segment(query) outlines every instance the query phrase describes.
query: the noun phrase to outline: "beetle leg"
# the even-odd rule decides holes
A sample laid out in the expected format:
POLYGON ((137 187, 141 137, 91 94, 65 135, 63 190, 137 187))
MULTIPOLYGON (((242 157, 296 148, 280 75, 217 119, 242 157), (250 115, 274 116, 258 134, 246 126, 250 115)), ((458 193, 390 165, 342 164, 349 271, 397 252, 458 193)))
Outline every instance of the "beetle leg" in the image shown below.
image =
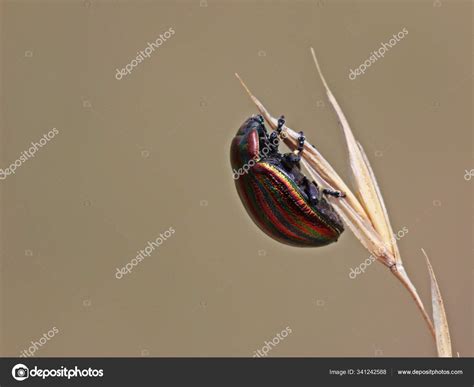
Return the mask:
POLYGON ((278 120, 278 126, 276 130, 277 134, 280 135, 284 124, 286 123, 284 115, 281 115, 279 119, 278 120))
POLYGON ((323 189, 323 191, 322 192, 327 195, 330 195, 337 198, 342 198, 346 197, 346 194, 340 191, 331 190, 327 189, 323 189))
POLYGON ((282 131, 283 125, 285 124, 285 120, 284 115, 281 115, 279 119, 278 120, 278 124, 277 128, 271 135, 271 139, 275 139, 278 141, 279 141, 279 137, 282 131))
POLYGON ((269 137, 269 140, 271 144, 272 148, 277 149, 278 149, 279 143, 279 138, 277 132, 276 133, 275 131, 271 133, 269 137))
POLYGON ((270 143, 270 147, 274 152, 278 151, 279 145, 279 140, 280 142, 279 135, 281 134, 282 128, 285 122, 284 116, 282 114, 278 120, 278 126, 276 130, 270 134, 270 135, 268 139, 270 143))
POLYGON ((298 142, 298 146, 296 151, 296 155, 298 162, 301 160, 301 156, 304 148, 305 138, 304 134, 301 130, 299 133, 298 142))

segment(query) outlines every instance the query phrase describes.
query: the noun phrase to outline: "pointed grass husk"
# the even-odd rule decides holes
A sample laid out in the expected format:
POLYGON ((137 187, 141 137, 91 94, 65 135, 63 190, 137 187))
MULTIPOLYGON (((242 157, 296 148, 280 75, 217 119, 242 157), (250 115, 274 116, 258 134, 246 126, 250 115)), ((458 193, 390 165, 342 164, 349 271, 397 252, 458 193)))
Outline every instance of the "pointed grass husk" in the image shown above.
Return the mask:
POLYGON ((437 280, 433 269, 427 254, 424 249, 421 249, 425 257, 429 272, 431 285, 432 307, 433 319, 436 332, 436 342, 439 357, 453 357, 449 330, 445 308, 437 280))

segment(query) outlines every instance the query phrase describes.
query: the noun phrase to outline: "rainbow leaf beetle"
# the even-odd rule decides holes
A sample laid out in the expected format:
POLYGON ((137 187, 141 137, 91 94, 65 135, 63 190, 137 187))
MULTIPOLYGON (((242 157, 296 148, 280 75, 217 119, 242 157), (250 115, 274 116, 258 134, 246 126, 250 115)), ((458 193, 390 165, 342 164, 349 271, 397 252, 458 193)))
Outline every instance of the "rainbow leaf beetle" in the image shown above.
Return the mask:
POLYGON ((266 129, 262 115, 253 115, 242 124, 231 143, 230 155, 236 187, 240 198, 247 212, 257 226, 271 238, 288 245, 300 247, 319 247, 337 241, 344 228, 341 219, 324 196, 344 197, 342 193, 319 188, 315 182, 308 179, 301 171, 300 161, 305 139, 301 131, 298 140, 298 147, 295 153, 280 154, 279 149, 279 140, 285 134, 281 132, 285 121, 283 115, 278 122, 278 128, 269 135, 266 129))

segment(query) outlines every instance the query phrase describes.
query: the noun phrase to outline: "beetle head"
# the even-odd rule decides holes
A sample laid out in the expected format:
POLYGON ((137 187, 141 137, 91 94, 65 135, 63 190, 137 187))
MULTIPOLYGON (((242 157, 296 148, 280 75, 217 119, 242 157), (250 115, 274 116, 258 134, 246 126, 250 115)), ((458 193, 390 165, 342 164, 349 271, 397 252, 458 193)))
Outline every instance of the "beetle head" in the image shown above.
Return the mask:
POLYGON ((253 115, 242 124, 232 141, 231 148, 231 161, 233 168, 239 169, 246 163, 252 159, 256 160, 259 156, 260 146, 265 139, 267 135, 264 125, 264 121, 262 115, 253 115))

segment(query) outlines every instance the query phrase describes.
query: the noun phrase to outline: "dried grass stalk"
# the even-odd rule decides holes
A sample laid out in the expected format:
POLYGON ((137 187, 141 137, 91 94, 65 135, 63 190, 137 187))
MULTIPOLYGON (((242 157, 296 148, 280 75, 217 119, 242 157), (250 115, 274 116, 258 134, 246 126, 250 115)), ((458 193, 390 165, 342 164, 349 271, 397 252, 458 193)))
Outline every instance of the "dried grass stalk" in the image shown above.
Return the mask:
MULTIPOLYGON (((339 198, 327 197, 345 223, 368 251, 382 263, 385 264, 410 293, 426 322, 433 337, 437 340, 439 353, 448 354, 447 346, 450 350, 449 333, 446 340, 447 325, 440 293, 433 275, 431 276, 433 292, 433 309, 435 322, 434 326, 415 287, 410 280, 404 268, 382 196, 374 174, 367 157, 361 145, 357 142, 349 125, 337 101, 329 88, 321 70, 313 49, 310 49, 319 75, 325 88, 328 98, 338 117, 346 139, 351 169, 355 185, 355 195, 327 161, 309 142, 305 143, 302 161, 303 165, 314 180, 323 188, 342 191, 346 194, 346 198, 339 198), (441 329, 445 333, 438 333, 441 329), (441 344, 442 352, 439 350, 441 344)), ((265 119, 273 129, 277 129, 278 121, 250 91, 240 77, 236 74, 242 85, 265 119)), ((286 135, 283 140, 291 149, 296 150, 298 133, 285 125, 283 129, 286 135)))

